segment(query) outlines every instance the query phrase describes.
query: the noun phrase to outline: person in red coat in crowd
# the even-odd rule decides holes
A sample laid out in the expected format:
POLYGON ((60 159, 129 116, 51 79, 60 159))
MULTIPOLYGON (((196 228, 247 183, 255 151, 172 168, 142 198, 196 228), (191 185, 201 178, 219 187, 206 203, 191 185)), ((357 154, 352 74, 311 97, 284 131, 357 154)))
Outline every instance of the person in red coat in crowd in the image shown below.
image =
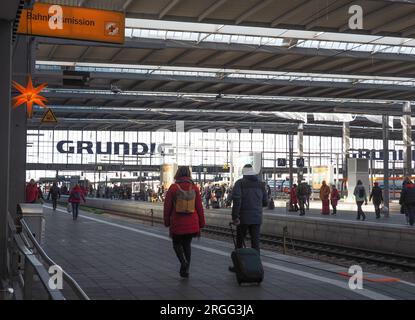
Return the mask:
POLYGON ((165 226, 170 228, 170 236, 172 237, 173 247, 181 265, 180 268, 180 276, 186 278, 189 276, 189 272, 191 257, 191 242, 193 237, 200 237, 200 231, 205 225, 205 219, 201 196, 198 188, 191 179, 191 172, 189 167, 180 165, 175 176, 175 183, 171 185, 167 192, 164 204, 164 222, 165 226))
POLYGON ((294 184, 293 185, 290 192, 290 199, 291 205, 294 211, 298 211, 299 209, 298 205, 297 190, 297 186, 298 185, 294 184))
POLYGON ((330 199, 332 207, 333 207, 333 211, 332 215, 336 215, 337 211, 337 206, 338 202, 340 199, 340 195, 338 190, 334 184, 332 187, 332 189, 330 195, 330 199))
POLYGON ((36 182, 35 183, 34 179, 31 179, 29 183, 26 185, 25 200, 26 203, 36 203, 38 200, 40 195, 39 194, 39 189, 36 182))
POLYGON ((82 190, 79 185, 80 184, 76 184, 72 190, 70 192, 69 199, 68 197, 68 202, 71 203, 72 207, 73 220, 76 220, 78 216, 79 209, 79 205, 82 199, 84 203, 86 202, 85 199, 84 194, 82 190))

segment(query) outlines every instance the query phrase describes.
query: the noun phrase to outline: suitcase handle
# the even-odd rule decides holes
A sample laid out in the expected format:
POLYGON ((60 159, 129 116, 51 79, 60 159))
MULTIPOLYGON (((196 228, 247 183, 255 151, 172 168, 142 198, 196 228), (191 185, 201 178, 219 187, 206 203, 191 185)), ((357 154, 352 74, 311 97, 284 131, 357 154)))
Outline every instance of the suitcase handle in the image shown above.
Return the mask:
MULTIPOLYGON (((235 249, 235 250, 237 249, 237 245, 236 241, 233 227, 234 223, 232 222, 233 221, 229 222, 229 224, 231 231, 233 241, 235 249)), ((242 239, 242 243, 243 247, 246 247, 244 239, 242 239)))

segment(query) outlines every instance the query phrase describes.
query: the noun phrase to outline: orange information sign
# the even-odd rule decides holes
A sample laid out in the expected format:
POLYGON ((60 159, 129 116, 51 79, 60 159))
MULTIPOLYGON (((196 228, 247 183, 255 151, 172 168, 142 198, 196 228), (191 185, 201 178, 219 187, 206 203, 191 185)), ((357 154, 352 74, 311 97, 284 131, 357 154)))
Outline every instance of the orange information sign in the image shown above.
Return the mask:
POLYGON ((124 44, 125 30, 125 15, 121 12, 58 5, 35 2, 32 9, 23 9, 17 33, 42 36, 84 40, 124 44))

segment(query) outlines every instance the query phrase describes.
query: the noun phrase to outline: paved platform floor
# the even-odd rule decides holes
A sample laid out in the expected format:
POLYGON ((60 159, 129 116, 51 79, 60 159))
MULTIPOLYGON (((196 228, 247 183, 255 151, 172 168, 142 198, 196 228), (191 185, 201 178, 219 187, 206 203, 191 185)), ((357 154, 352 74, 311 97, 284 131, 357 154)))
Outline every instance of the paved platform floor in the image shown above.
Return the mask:
MULTIPOLYGON (((264 282, 259 286, 238 286, 234 275, 227 270, 230 261, 231 243, 203 238, 194 240, 190 279, 181 279, 178 273, 179 265, 172 248, 167 229, 160 226, 150 226, 134 221, 82 212, 75 222, 62 206, 55 212, 45 205, 46 231, 44 247, 47 253, 78 282, 88 295, 93 299, 236 299, 323 299, 415 299, 415 284, 400 282, 380 282, 364 281, 364 290, 351 290, 348 286, 348 278, 338 272, 348 272, 344 268, 295 257, 291 257, 263 250, 262 256, 265 272, 264 282)), ((365 275, 370 278, 382 280, 383 276, 365 275)))

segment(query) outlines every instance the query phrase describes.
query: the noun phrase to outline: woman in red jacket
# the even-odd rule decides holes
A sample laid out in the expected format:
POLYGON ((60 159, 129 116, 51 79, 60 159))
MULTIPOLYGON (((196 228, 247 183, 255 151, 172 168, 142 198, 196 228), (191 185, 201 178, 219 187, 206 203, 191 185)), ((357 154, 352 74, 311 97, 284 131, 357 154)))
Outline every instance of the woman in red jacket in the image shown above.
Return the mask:
POLYGON ((26 203, 36 203, 38 200, 40 195, 39 194, 39 190, 37 185, 33 178, 31 179, 29 183, 26 185, 25 200, 26 203))
POLYGON ((193 237, 200 236, 200 230, 205 224, 205 220, 201 196, 198 188, 191 179, 191 173, 189 167, 183 166, 179 167, 175 176, 175 183, 171 185, 167 192, 164 204, 164 223, 166 227, 170 227, 170 236, 172 237, 174 250, 181 264, 180 271, 180 276, 187 278, 189 275, 189 271, 191 256, 191 242, 193 237))
POLYGON ((340 196, 339 192, 336 187, 337 186, 333 185, 332 188, 330 195, 331 204, 333 208, 333 215, 336 215, 337 211, 337 206, 339 199, 340 201, 340 196))
POLYGON ((290 198, 291 206, 294 211, 298 211, 299 210, 298 206, 297 189, 297 185, 295 184, 294 183, 290 192, 290 198))
POLYGON ((74 220, 76 220, 78 216, 79 209, 79 205, 82 199, 85 204, 85 199, 84 194, 82 190, 79 185, 77 183, 71 191, 68 200, 68 202, 72 204, 73 221, 74 220))

